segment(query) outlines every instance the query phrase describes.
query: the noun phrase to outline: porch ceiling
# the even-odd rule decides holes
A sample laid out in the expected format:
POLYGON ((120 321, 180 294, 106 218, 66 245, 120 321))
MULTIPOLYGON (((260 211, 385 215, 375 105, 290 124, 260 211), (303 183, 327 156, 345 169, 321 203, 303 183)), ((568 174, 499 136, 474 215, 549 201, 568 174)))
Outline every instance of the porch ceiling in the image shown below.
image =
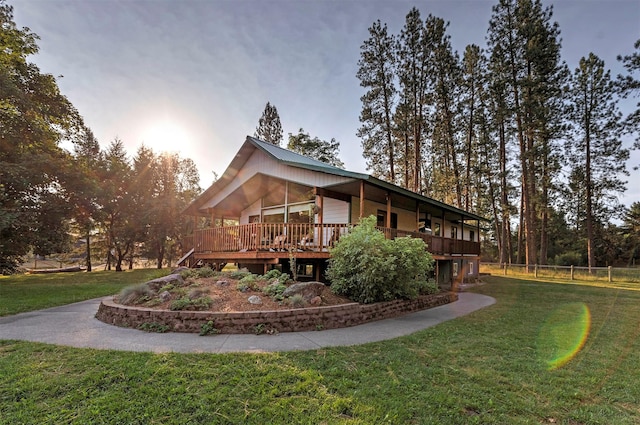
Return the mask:
POLYGON ((222 216, 232 218, 236 218, 240 217, 242 211, 257 201, 266 194, 283 185, 283 180, 262 174, 256 174, 244 184, 234 191, 214 207, 214 211, 218 217, 222 216))

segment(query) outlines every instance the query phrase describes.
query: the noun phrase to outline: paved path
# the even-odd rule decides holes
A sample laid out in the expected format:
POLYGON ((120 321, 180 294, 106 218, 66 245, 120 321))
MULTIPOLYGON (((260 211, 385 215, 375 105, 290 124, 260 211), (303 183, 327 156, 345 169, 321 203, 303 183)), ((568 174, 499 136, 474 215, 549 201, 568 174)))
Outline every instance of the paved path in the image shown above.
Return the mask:
POLYGON ((202 337, 196 334, 172 333, 149 333, 133 329, 121 328, 104 323, 94 318, 101 299, 95 299, 63 306, 0 318, 0 339, 29 341, 88 348, 149 352, 209 352, 213 353, 232 352, 270 352, 317 349, 322 347, 355 345, 403 336, 454 318, 462 316, 495 303, 495 299, 484 295, 462 292, 457 302, 393 318, 347 328, 318 331, 283 333, 275 335, 219 335, 202 337))

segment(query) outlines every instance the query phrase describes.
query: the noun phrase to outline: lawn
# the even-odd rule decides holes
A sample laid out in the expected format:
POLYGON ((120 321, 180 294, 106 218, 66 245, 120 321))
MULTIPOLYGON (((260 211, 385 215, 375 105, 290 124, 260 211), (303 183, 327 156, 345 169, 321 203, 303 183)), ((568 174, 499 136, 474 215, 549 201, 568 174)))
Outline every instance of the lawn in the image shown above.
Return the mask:
POLYGON ((42 274, 26 275, 0 276, 0 316, 4 316, 18 313, 67 304, 117 293, 125 286, 143 282, 169 273, 168 269, 161 270, 155 269, 137 269, 123 272, 105 271, 42 274))
POLYGON ((640 291, 635 291, 500 277, 486 277, 487 284, 473 290, 497 298, 496 305, 402 338, 360 346, 271 354, 153 354, 77 349, 33 343, 8 341, 0 343, 0 423, 157 424, 290 424, 593 424, 640 424, 640 307, 640 291))

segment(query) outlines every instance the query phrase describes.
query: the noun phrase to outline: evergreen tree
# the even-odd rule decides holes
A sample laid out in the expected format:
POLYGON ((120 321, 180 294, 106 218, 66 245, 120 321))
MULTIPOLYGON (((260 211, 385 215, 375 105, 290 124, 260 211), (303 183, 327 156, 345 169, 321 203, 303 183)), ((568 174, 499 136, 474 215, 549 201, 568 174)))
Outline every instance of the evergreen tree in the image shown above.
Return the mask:
POLYGON ((115 261, 115 271, 122 271, 122 264, 132 252, 138 235, 136 233, 137 228, 135 218, 139 211, 137 205, 133 202, 134 198, 131 188, 132 182, 132 168, 121 140, 116 138, 111 143, 104 154, 104 168, 101 172, 101 202, 103 214, 103 226, 106 232, 107 266, 111 270, 111 259, 115 261))
MULTIPOLYGON (((640 38, 634 44, 636 51, 630 55, 622 56, 618 55, 617 59, 622 62, 628 73, 627 75, 618 75, 617 86, 619 94, 624 98, 631 96, 636 97, 640 97, 640 38)), ((634 149, 640 149, 640 102, 637 102, 635 111, 632 111, 625 119, 624 123, 627 133, 636 133, 636 140, 634 144, 634 149)))
POLYGON ((633 266, 637 265, 640 258, 640 202, 634 202, 625 212, 622 225, 624 253, 624 257, 627 258, 627 266, 633 266))
POLYGON ((506 84, 505 102, 515 124, 515 133, 519 155, 519 165, 521 188, 520 197, 521 203, 520 214, 522 235, 525 243, 525 261, 529 266, 539 261, 538 238, 542 237, 541 252, 546 252, 546 217, 550 199, 548 183, 559 170, 555 164, 560 127, 555 125, 563 80, 563 66, 560 62, 559 49, 559 32, 557 23, 551 23, 552 8, 543 8, 539 0, 501 0, 493 9, 488 38, 493 69, 499 70, 497 77, 506 84), (542 210, 542 220, 538 214, 542 210), (540 187, 538 181, 544 182, 540 187))
POLYGON ((92 260, 91 241, 95 227, 100 222, 101 206, 99 205, 100 191, 99 171, 102 166, 102 155, 98 141, 93 134, 87 127, 74 142, 74 165, 69 180, 69 197, 73 210, 73 217, 79 233, 84 236, 86 246, 85 259, 85 265, 88 272, 92 271, 92 260))
POLYGON ((287 149, 305 156, 316 159, 339 168, 344 168, 344 164, 339 158, 339 147, 340 143, 333 138, 329 142, 321 140, 317 137, 311 138, 309 134, 304 132, 304 129, 300 128, 299 133, 296 135, 289 133, 289 141, 287 147, 287 149))
POLYGON ((369 29, 370 37, 361 45, 360 59, 358 63, 359 68, 356 75, 360 82, 360 86, 366 88, 367 92, 361 97, 362 107, 360 118, 362 125, 358 130, 357 135, 362 139, 363 155, 367 162, 367 168, 372 171, 373 175, 396 184, 396 151, 392 120, 396 94, 394 67, 396 62, 395 43, 394 37, 387 32, 387 26, 378 20, 369 29))
POLYGON ((582 175, 575 190, 584 193, 584 212, 588 262, 589 267, 596 267, 596 226, 608 222, 608 217, 613 216, 618 209, 617 195, 625 190, 625 182, 620 179, 620 175, 628 174, 625 167, 625 162, 629 156, 629 151, 623 148, 619 136, 621 125, 621 114, 618 109, 614 94, 615 87, 610 77, 610 72, 605 69, 604 62, 592 53, 587 58, 583 57, 573 75, 569 91, 570 108, 572 127, 568 154, 575 170, 579 170, 582 175))
POLYGON ((429 57, 428 47, 425 41, 424 24, 418 9, 413 7, 406 17, 405 24, 399 36, 397 71, 400 89, 400 101, 405 108, 404 122, 398 124, 407 128, 407 137, 406 144, 412 148, 405 151, 405 155, 412 158, 409 169, 410 179, 404 186, 418 193, 429 191, 423 185, 423 152, 425 148, 424 136, 428 121, 429 112, 428 107, 431 89, 428 85, 429 57))
POLYGON ((462 208, 462 178, 463 174, 460 159, 462 151, 460 133, 460 87, 462 83, 462 72, 457 54, 452 51, 450 38, 446 33, 447 23, 442 19, 429 15, 425 21, 424 41, 427 47, 427 52, 430 59, 427 64, 427 70, 429 85, 433 90, 430 105, 433 113, 431 141, 432 177, 431 196, 462 208))
POLYGON ((266 142, 279 146, 283 139, 283 132, 279 115, 276 107, 268 102, 266 105, 255 132, 255 137, 266 142))

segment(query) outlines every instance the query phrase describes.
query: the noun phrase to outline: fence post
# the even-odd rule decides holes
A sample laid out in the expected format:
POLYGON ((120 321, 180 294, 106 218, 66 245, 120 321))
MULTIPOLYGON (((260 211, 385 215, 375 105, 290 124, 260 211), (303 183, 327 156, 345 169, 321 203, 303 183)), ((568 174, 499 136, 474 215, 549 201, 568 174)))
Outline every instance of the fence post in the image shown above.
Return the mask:
POLYGON ((506 276, 507 274, 507 263, 504 263, 504 267, 503 271, 504 269, 503 275, 506 276))
POLYGON ((574 265, 569 266, 571 267, 570 272, 571 276, 571 280, 574 280, 574 265))
POLYGON ((534 277, 537 278, 538 276, 538 266, 536 263, 534 266, 534 277))
POLYGON ((611 283, 612 281, 612 266, 608 266, 608 282, 611 283))

